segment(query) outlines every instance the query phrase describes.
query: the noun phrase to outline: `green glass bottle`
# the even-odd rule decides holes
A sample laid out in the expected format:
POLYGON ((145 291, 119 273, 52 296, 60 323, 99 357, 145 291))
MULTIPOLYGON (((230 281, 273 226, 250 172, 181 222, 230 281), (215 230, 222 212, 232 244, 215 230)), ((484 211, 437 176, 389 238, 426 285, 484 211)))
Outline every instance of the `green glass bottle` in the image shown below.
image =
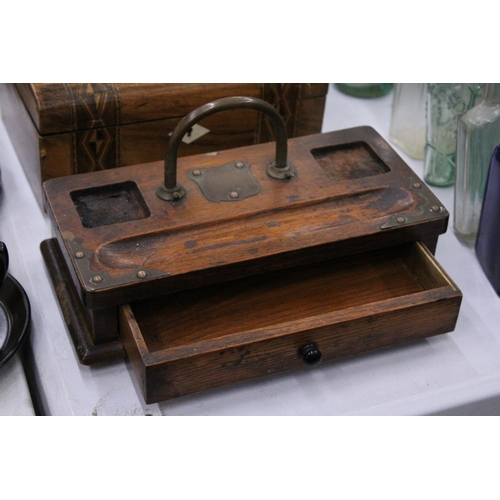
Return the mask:
POLYGON ((386 95, 392 90, 394 83, 336 83, 335 85, 337 89, 346 94, 357 97, 368 98, 380 97, 386 95))
POLYGON ((495 148, 500 144, 500 84, 487 84, 484 99, 477 105, 460 117, 458 121, 457 136, 456 171, 454 213, 454 230, 459 239, 464 242, 473 244, 476 239, 489 165, 495 148))
POLYGON ((457 123, 459 117, 478 103, 482 97, 482 91, 484 84, 460 83, 427 83, 426 140, 424 159, 424 180, 431 185, 440 187, 453 186, 455 178, 456 141, 457 123))

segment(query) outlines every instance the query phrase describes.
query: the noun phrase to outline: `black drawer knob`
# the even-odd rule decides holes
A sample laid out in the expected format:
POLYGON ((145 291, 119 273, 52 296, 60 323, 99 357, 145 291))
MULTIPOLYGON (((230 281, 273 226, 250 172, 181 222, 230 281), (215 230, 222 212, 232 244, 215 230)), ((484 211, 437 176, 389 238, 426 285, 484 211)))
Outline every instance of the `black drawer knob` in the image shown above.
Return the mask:
POLYGON ((300 349, 299 354, 305 364, 309 366, 317 366, 321 362, 322 358, 322 354, 315 343, 309 343, 300 349))

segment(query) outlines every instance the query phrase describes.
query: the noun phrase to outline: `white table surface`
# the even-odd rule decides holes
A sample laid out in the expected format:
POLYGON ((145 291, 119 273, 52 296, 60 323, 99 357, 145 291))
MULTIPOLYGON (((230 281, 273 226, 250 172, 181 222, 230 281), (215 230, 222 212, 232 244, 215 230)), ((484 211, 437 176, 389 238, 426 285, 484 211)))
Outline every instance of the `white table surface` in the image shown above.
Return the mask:
POLYGON ((0 370, 0 416, 35 416, 35 411, 29 390, 26 374, 23 367, 19 353, 16 353, 0 370))
MULTIPOLYGON (((22 364, 20 352, 18 350, 0 369, 0 416, 35 416, 35 409, 31 396, 25 371, 22 364)), ((4 194, 0 194, 0 241, 5 241, 10 233, 9 229, 7 229, 10 225, 10 216, 8 208, 3 201, 4 194)), ((2 136, 0 139, 0 169, 3 169, 6 157, 3 153, 4 135, 2 125, 2 136)), ((12 271, 12 266, 9 271, 16 279, 18 277, 12 271)), ((17 260, 14 256, 10 260, 17 260)))
MULTIPOLYGON (((285 374, 152 405, 145 405, 138 389, 128 361, 118 361, 103 367, 87 367, 78 363, 49 281, 39 249, 40 241, 51 237, 50 223, 34 198, 2 122, 0 122, 0 164, 5 192, 0 223, 0 234, 11 252, 11 272, 23 285, 31 300, 33 326, 30 340, 36 363, 35 377, 45 410, 50 415, 397 415, 421 415, 438 414, 461 415, 500 414, 500 300, 483 274, 472 249, 462 245, 453 234, 451 220, 448 232, 440 237, 436 257, 464 294, 457 326, 454 332, 413 343, 285 374)), ((323 132, 361 125, 371 125, 387 140, 389 135, 392 94, 378 99, 364 100, 343 95, 330 86, 325 112, 323 132)), ((452 214, 453 210, 453 188, 433 190, 452 214)), ((412 159, 394 147, 418 175, 422 177, 423 162, 412 159)))

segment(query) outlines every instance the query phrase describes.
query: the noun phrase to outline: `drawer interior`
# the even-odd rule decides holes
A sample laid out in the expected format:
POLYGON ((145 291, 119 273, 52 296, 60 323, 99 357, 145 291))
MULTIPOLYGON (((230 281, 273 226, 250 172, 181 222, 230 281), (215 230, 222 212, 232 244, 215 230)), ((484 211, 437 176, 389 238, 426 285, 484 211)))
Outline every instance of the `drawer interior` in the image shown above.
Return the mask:
POLYGON ((150 300, 137 301, 129 306, 147 351, 153 352, 202 342, 244 332, 268 330, 283 323, 298 322, 305 318, 316 317, 338 311, 445 287, 457 290, 455 286, 437 264, 426 248, 417 242, 390 248, 257 276, 181 292, 150 300))
POLYGON ((261 275, 176 293, 152 300, 143 300, 120 307, 120 329, 123 342, 146 402, 155 402, 305 367, 306 361, 302 358, 305 347, 317 346, 324 362, 453 331, 462 295, 424 245, 417 242, 261 275))

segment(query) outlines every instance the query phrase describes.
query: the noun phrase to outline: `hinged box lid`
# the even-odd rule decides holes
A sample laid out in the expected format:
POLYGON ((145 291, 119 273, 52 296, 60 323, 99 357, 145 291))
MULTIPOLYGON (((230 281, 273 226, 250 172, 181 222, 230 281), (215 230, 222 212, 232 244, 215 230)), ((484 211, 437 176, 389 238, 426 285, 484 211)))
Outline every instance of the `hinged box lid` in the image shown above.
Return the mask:
MULTIPOLYGON (((325 97, 329 84, 311 84, 231 83, 225 84, 143 83, 19 83, 15 85, 40 135, 46 135, 154 121, 169 118, 180 118, 201 105, 214 99, 230 96, 246 95, 264 99, 279 109, 285 121, 296 119, 295 109, 301 101, 318 97, 325 97)), ((300 135, 293 133, 292 122, 289 127, 291 136, 300 135)))

